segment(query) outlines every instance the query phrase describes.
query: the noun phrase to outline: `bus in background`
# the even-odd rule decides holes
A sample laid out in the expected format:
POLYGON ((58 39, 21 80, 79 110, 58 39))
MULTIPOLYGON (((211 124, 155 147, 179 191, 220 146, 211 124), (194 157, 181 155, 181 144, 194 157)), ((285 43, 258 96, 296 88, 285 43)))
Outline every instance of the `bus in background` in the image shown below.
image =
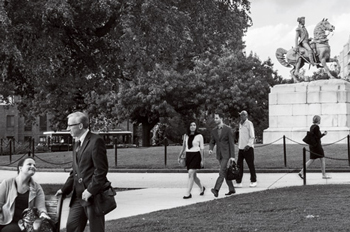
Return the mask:
MULTIPOLYGON (((72 137, 68 131, 47 131, 42 133, 45 135, 40 139, 40 143, 42 143, 46 145, 50 151, 54 152, 55 151, 67 151, 72 150, 73 144, 74 142, 72 137)), ((91 132, 97 134, 98 134, 104 139, 107 149, 114 148, 114 140, 117 139, 117 143, 118 147, 131 146, 132 142, 132 131, 113 130, 115 131, 101 132, 91 132)))

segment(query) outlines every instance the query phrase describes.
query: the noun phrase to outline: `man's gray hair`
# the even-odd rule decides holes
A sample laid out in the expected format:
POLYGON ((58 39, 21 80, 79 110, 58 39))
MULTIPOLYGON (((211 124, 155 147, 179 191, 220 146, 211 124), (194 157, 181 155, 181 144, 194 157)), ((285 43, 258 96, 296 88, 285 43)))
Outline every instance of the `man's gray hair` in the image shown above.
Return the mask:
POLYGON ((87 115, 85 113, 81 112, 75 112, 70 114, 66 117, 68 118, 72 118, 71 117, 77 118, 76 119, 78 123, 82 123, 83 124, 83 128, 85 129, 89 128, 89 119, 87 115))

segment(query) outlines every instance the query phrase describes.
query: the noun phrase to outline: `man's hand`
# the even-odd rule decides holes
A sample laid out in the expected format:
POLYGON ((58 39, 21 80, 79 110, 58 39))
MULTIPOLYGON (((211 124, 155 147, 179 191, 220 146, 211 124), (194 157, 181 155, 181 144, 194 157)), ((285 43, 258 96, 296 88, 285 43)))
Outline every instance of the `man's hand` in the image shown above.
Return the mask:
POLYGON ((233 165, 233 162, 235 162, 235 158, 232 157, 228 160, 227 167, 228 168, 233 165))
POLYGON ((62 190, 60 189, 56 192, 55 196, 63 195, 62 194, 62 190))
POLYGON ((251 146, 246 145, 248 146, 245 146, 244 151, 248 151, 250 147, 251 146))
POLYGON ((209 155, 210 155, 214 152, 212 150, 209 150, 209 155))
POLYGON ((87 202, 92 195, 90 192, 89 193, 87 189, 85 189, 85 190, 82 194, 82 199, 86 201, 87 202))
POLYGON ((50 216, 49 216, 44 212, 42 212, 39 217, 40 218, 51 219, 50 216))

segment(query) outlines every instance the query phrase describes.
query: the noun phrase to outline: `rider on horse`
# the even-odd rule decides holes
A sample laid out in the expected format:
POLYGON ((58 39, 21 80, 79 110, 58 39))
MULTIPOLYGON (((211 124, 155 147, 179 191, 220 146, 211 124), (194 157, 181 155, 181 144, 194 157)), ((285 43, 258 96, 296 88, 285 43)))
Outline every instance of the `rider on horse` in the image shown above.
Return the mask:
POLYGON ((315 65, 316 65, 316 62, 314 58, 314 52, 309 43, 310 40, 308 32, 306 28, 305 27, 305 17, 300 17, 296 20, 299 24, 296 30, 295 45, 296 45, 294 51, 297 52, 299 51, 299 47, 301 47, 305 48, 308 52, 309 56, 310 64, 315 65), (299 39, 300 37, 300 41, 299 39))

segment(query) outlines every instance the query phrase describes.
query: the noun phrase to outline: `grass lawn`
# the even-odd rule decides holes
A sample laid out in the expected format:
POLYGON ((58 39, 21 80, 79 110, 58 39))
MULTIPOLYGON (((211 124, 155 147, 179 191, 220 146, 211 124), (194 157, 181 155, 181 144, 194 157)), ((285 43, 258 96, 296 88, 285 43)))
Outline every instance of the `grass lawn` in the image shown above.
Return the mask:
POLYGON ((349 216, 350 212, 349 191, 349 185, 318 185, 314 186, 306 186, 292 187, 269 190, 247 194, 235 195, 221 199, 173 209, 160 211, 142 215, 106 222, 106 232, 137 232, 141 231, 146 232, 160 232, 215 231, 225 232, 238 231, 264 231, 268 232, 295 231, 301 232, 318 231, 349 231, 350 225, 349 216))
MULTIPOLYGON (((197 204, 130 217, 106 222, 106 232, 137 232, 141 231, 146 232, 161 232, 214 231, 226 232, 237 231, 264 231, 268 232, 293 231, 297 232, 322 231, 349 231, 350 223, 348 216, 350 214, 349 189, 349 185, 311 185, 307 186, 297 186, 267 190, 259 192, 236 195, 220 199, 197 204)), ((59 186, 44 184, 43 188, 46 194, 54 194, 59 186)), ((123 191, 127 189, 120 189, 116 191, 123 191)), ((86 227, 85 232, 90 231, 86 227)))
MULTIPOLYGON (((181 146, 167 146, 167 165, 165 165, 165 148, 161 146, 156 147, 124 148, 118 148, 117 153, 117 166, 115 166, 115 153, 114 149, 108 149, 108 153, 109 167, 114 168, 123 169, 127 168, 136 169, 183 169, 178 166, 177 161, 178 156, 181 146)), ((304 146, 297 144, 286 144, 286 158, 287 168, 284 164, 284 158, 283 145, 264 145, 258 144, 255 148, 255 163, 257 169, 300 169, 303 164, 303 159, 302 155, 304 146)), ((37 166, 39 168, 71 168, 72 152, 53 152, 51 153, 35 153, 37 166)), ((347 144, 333 144, 324 146, 325 153, 327 158, 326 163, 326 168, 338 169, 344 169, 349 168, 347 144)), ((218 169, 218 163, 214 154, 209 157, 208 150, 208 145, 205 148, 205 169, 218 169)), ((0 156, 0 166, 16 166, 17 162, 14 162, 22 157, 22 155, 13 155, 11 160, 14 164, 8 165, 10 162, 10 156, 0 156)), ((320 166, 318 162, 309 168, 319 170, 320 166)), ((308 151, 305 157, 309 157, 308 151)), ((236 153, 237 156, 237 148, 236 153)))

